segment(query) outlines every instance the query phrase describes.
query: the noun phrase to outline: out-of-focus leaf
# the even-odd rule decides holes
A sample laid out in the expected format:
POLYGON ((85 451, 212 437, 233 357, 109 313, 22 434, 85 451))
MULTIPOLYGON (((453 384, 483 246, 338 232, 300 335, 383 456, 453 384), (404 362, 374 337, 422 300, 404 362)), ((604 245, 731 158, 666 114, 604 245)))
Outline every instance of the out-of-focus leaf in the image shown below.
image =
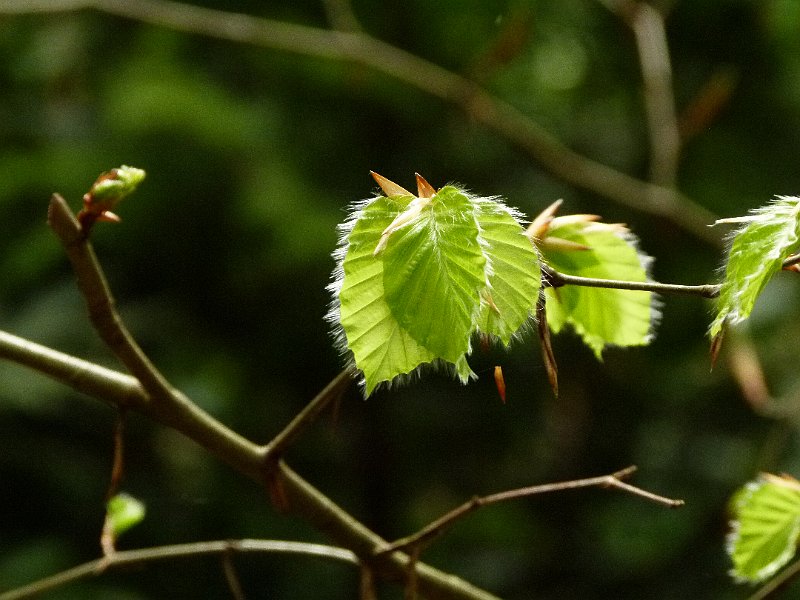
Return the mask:
POLYGON ((112 497, 107 503, 106 524, 105 529, 116 539, 124 532, 141 522, 145 516, 145 506, 143 502, 125 493, 121 493, 112 497))
POLYGON ((733 514, 732 531, 728 539, 727 550, 733 562, 731 573, 737 580, 755 582, 763 581, 773 575, 794 556, 800 532, 800 482, 790 477, 764 474, 757 480, 749 483, 738 491, 732 501, 733 514))

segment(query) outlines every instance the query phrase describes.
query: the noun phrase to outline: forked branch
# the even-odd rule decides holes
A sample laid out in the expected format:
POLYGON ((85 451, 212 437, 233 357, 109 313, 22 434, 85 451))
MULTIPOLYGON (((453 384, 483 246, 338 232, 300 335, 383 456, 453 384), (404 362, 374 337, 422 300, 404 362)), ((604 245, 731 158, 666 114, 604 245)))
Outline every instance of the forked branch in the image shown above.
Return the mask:
POLYGON ((383 553, 399 550, 410 551, 421 548, 443 533, 468 514, 480 508, 507 501, 548 493, 591 487, 614 488, 671 508, 682 506, 685 501, 678 499, 670 499, 626 483, 622 480, 633 474, 637 470, 634 465, 611 474, 590 478, 526 487, 474 498, 432 522, 414 534, 400 539, 379 550, 383 553))
POLYGON ((288 541, 241 539, 243 540, 214 541, 162 546, 136 550, 117 551, 105 557, 88 562, 30 584, 5 593, 0 593, 0 600, 20 600, 36 597, 44 593, 84 579, 95 577, 105 572, 133 566, 143 566, 162 561, 210 555, 222 555, 252 553, 276 553, 302 555, 358 565, 359 561, 353 552, 342 548, 326 545, 288 541))

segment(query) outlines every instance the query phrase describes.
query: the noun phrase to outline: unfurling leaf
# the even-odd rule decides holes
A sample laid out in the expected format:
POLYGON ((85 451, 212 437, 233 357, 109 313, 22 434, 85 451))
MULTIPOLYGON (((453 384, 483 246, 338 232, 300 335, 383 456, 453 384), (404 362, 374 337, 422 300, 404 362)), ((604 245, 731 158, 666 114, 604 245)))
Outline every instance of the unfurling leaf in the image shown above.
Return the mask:
POLYGON ((732 531, 728 538, 727 551, 733 562, 731 573, 738 581, 760 582, 773 575, 794 556, 800 533, 800 483, 792 477, 763 474, 755 481, 749 483, 737 492, 732 501, 732 531))
POLYGON ((123 165, 100 175, 91 188, 83 197, 83 207, 77 217, 83 228, 88 231, 95 221, 109 221, 116 222, 120 220, 118 216, 111 211, 119 202, 134 191, 145 177, 145 171, 140 169, 123 165))
MULTIPOLYGON (((529 234, 538 246, 544 260, 559 272, 582 277, 640 282, 647 281, 647 270, 651 259, 637 248, 636 239, 624 225, 600 223, 597 215, 571 215, 553 218, 551 207, 547 222, 535 232, 529 229, 529 234)), ((635 346, 649 343, 654 322, 658 315, 651 292, 578 286, 569 285, 557 288, 546 288, 547 321, 553 332, 557 333, 570 324, 600 360, 605 346, 635 346)))
POLYGON ((742 227, 733 233, 729 254, 717 304, 717 315, 710 327, 709 333, 714 340, 720 336, 725 325, 741 322, 749 316, 757 299, 770 279, 781 269, 783 260, 796 251, 800 242, 800 197, 778 196, 769 205, 755 210, 748 216, 720 220, 716 223, 744 223, 742 227))
POLYGON ((380 384, 408 374, 429 363, 448 365, 463 383, 475 376, 465 358, 471 351, 471 336, 478 332, 507 344, 533 313, 540 285, 541 274, 536 250, 526 237, 515 212, 494 199, 475 197, 452 185, 437 191, 417 174, 418 198, 380 175, 372 174, 386 195, 357 204, 347 222, 340 227, 341 237, 333 283, 329 287, 335 297, 328 317, 336 326, 340 344, 351 356, 357 369, 361 371, 367 396, 380 384))
POLYGON ((106 515, 101 538, 101 545, 106 555, 113 553, 115 544, 120 535, 142 521, 145 516, 145 506, 143 502, 125 493, 121 493, 114 496, 107 502, 106 515))

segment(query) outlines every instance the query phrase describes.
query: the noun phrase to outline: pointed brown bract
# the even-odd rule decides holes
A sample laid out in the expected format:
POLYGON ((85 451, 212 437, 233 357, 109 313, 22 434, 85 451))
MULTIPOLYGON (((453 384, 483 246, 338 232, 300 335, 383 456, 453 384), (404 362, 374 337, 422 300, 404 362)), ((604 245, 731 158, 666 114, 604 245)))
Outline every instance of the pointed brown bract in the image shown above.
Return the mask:
MULTIPOLYGON (((603 218, 599 215, 589 214, 573 214, 555 217, 551 220, 550 227, 558 227, 578 223, 587 223, 599 221, 603 218)), ((604 225, 609 226, 609 224, 605 224, 604 225)))
POLYGON ((554 216, 563 202, 564 200, 560 199, 554 202, 539 214, 531 223, 528 227, 525 233, 527 237, 533 241, 544 237, 554 216))
POLYGON ((559 394, 558 377, 558 369, 554 353, 551 345, 550 332, 547 322, 546 313, 546 306, 544 293, 540 293, 536 311, 537 317, 537 327, 541 345, 541 350, 543 359, 549 382, 557 399, 559 394))
POLYGON ((373 178, 387 197, 400 196, 412 196, 413 194, 397 184, 373 171, 369 171, 373 178))
POLYGON ((710 350, 711 366, 711 370, 713 370, 716 364, 718 357, 721 348, 725 330, 723 325, 723 327, 716 336, 712 339, 710 350))
POLYGON ((436 190, 418 173, 415 173, 418 189, 418 197, 423 198, 432 198, 436 194, 436 190))
POLYGON ((590 247, 580 243, 552 236, 549 236, 539 241, 539 246, 548 248, 557 251, 584 251, 591 250, 590 247))
POLYGON ((504 405, 506 402, 506 387, 502 370, 502 366, 494 366, 494 378, 499 395, 504 405))

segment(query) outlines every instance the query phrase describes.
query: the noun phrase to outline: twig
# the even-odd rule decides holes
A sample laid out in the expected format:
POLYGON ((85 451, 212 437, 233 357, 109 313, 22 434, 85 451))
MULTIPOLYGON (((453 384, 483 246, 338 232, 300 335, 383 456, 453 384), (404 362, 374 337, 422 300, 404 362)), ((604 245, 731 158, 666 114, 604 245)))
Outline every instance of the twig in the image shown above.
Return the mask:
MULTIPOLYGON (((362 32, 331 31, 164 0, 87 0, 82 6, 162 27, 319 58, 357 63, 387 75, 459 107, 471 118, 496 132, 520 148, 557 178, 615 201, 630 208, 667 218, 706 243, 718 246, 721 240, 705 226, 717 219, 712 213, 673 189, 642 181, 571 150, 525 114, 464 77, 362 32)), ((48 4, 32 0, 0 0, 0 12, 15 13, 46 10, 48 4)), ((54 2, 53 11, 74 10, 82 5, 73 2, 54 2)))
POLYGON ((276 461, 283 456, 286 450, 299 436, 306 427, 332 402, 339 398, 353 380, 353 373, 348 368, 338 375, 310 402, 295 416, 290 423, 269 442, 264 453, 264 462, 276 461))
POLYGON ((124 476, 124 441, 126 418, 126 409, 123 407, 118 410, 117 418, 114 430, 114 448, 112 470, 108 489, 106 493, 106 502, 117 494, 122 480, 124 476))
POLYGON ((160 398, 172 396, 176 392, 146 356, 125 326, 115 307, 115 302, 93 249, 83 230, 64 199, 58 194, 54 194, 49 205, 48 222, 60 241, 72 265, 80 291, 84 297, 92 324, 105 343, 131 373, 153 397, 160 398))
POLYGON ((352 381, 352 373, 349 369, 345 369, 336 377, 309 403, 304 407, 291 422, 268 443, 263 452, 262 464, 264 479, 272 504, 282 513, 289 509, 288 500, 279 475, 279 462, 288 448, 299 436, 306 427, 332 402, 338 400, 347 387, 352 381))
POLYGON ((664 497, 631 485, 621 481, 635 472, 636 466, 631 466, 609 475, 522 488, 474 498, 432 522, 414 534, 400 539, 380 549, 380 553, 391 552, 399 549, 407 550, 420 547, 441 534, 466 515, 482 507, 501 502, 542 494, 589 487, 608 487, 618 489, 668 507, 678 507, 683 505, 684 501, 664 497))
POLYGON ((570 275, 559 272, 545 265, 543 271, 546 285, 556 288, 568 285, 612 289, 618 289, 634 291, 645 291, 664 294, 699 296, 705 298, 712 299, 718 297, 720 290, 720 286, 716 284, 692 285, 670 284, 649 281, 643 282, 590 278, 570 275))
POLYGON ((236 600, 245 600, 245 597, 242 586, 233 563, 233 557, 235 550, 232 543, 228 541, 228 547, 226 551, 221 554, 222 567, 225 578, 232 596, 236 600))
POLYGON ((118 551, 108 556, 88 562, 22 587, 0 594, 0 600, 20 600, 37 596, 44 593, 84 579, 95 577, 101 573, 123 567, 144 565, 159 561, 215 554, 225 555, 231 553, 274 553, 304 555, 358 565, 358 558, 350 551, 342 548, 318 544, 288 541, 243 539, 232 541, 213 541, 163 546, 136 550, 118 551))

